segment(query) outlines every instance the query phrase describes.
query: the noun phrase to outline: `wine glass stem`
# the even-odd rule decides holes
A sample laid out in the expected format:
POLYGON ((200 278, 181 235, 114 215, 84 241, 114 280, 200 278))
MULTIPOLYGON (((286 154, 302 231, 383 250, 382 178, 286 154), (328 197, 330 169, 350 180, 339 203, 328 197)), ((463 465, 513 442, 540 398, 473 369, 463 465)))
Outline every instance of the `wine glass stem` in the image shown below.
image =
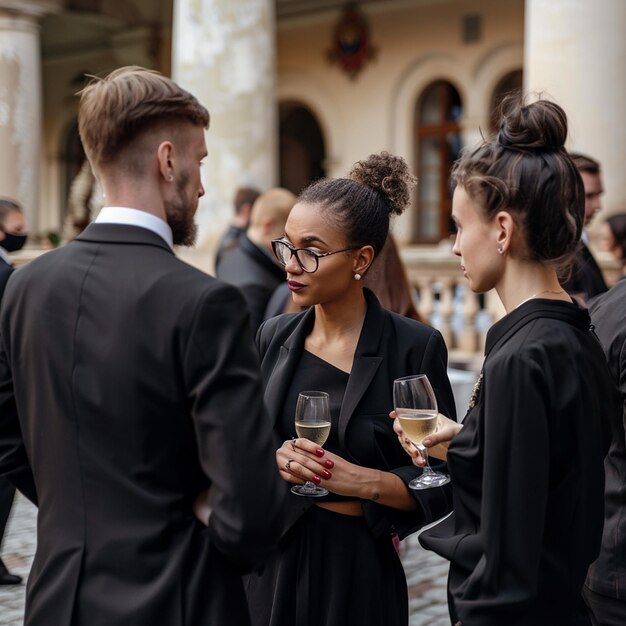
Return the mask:
POLYGON ((419 450, 420 454, 425 462, 425 465, 423 469, 423 474, 426 475, 434 473, 429 464, 428 449, 424 445, 420 444, 416 444, 416 446, 419 450))

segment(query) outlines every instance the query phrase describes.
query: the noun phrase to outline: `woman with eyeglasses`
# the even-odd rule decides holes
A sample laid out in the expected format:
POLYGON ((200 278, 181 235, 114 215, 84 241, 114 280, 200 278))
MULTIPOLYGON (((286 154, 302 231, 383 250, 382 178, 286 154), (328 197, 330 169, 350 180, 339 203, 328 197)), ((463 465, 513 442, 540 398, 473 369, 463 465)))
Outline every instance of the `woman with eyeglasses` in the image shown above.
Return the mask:
POLYGON ((425 372, 434 387, 440 412, 455 420, 454 400, 447 374, 447 350, 439 332, 421 323, 383 309, 372 292, 363 288, 362 281, 387 239, 391 214, 401 214, 407 205, 413 179, 404 160, 383 152, 356 164, 348 178, 320 180, 302 192, 287 221, 284 237, 273 242, 274 253, 285 269, 294 304, 309 308, 304 312, 283 315, 264 322, 257 336, 266 386, 265 401, 283 444, 276 452, 277 468, 287 488, 310 480, 331 492, 324 498, 306 498, 290 495, 291 508, 285 517, 281 545, 259 575, 249 577, 248 592, 252 622, 257 626, 344 626, 348 624, 402 626, 408 624, 407 584, 392 536, 402 537, 449 512, 451 495, 447 486, 412 492, 406 484, 422 471, 411 464, 398 443, 391 421, 393 379, 425 372), (306 439, 295 437, 294 416, 298 392, 314 389, 330 393, 331 432, 323 448, 306 439))

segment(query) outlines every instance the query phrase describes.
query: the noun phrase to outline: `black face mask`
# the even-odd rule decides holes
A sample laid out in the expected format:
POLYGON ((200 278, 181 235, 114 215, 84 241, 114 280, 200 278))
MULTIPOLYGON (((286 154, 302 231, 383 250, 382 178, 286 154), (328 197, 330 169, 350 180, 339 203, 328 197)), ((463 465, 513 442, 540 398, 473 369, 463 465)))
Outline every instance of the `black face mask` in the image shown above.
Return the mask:
POLYGON ((0 246, 4 248, 8 252, 14 252, 20 250, 24 245, 27 239, 27 234, 14 234, 5 232, 5 238, 0 241, 0 246))

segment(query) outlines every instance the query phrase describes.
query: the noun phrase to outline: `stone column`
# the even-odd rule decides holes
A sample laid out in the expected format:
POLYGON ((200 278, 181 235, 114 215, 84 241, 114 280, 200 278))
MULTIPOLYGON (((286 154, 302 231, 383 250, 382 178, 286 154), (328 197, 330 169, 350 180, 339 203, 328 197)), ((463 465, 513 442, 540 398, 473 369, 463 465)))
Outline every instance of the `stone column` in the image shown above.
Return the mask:
POLYGON ((273 0, 174 0, 173 53, 172 71, 174 80, 194 94, 209 111, 211 118, 207 141, 209 155, 202 170, 206 194, 200 203, 197 220, 200 227, 198 249, 205 252, 212 249, 232 216, 232 201, 236 188, 242 184, 253 185, 265 190, 277 183, 277 109, 275 93, 275 17, 273 0))
POLYGON ((22 204, 31 230, 38 231, 41 145, 42 107, 40 37, 38 20, 43 15, 58 8, 55 1, 0 0, 0 144, 3 152, 2 165, 0 169, 0 195, 12 198, 22 204))
POLYGON ((626 187, 623 183, 623 159, 626 142, 626 126, 624 122, 624 103, 626 96, 626 4, 623 0, 604 0, 593 2, 586 0, 526 0, 525 23, 525 50, 524 71, 525 89, 533 91, 543 91, 565 109, 570 125, 569 149, 586 153, 601 161, 604 176, 605 194, 602 213, 595 219, 596 224, 609 213, 626 210, 626 187))

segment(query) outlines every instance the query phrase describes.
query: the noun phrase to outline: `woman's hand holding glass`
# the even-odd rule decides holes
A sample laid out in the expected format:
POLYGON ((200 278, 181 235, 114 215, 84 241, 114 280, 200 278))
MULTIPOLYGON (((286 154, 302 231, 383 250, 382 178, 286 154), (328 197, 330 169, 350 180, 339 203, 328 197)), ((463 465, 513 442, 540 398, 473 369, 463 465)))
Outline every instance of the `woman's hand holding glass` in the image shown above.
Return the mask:
POLYGON ((422 444, 423 440, 434 434, 437 428, 437 421, 438 415, 436 398, 427 376, 422 374, 395 379, 393 385, 393 395, 395 411, 397 415, 397 421, 403 422, 402 426, 409 440, 417 447, 425 462, 422 475, 410 482, 408 486, 413 489, 424 489, 444 485, 450 481, 449 476, 432 469, 428 463, 428 453, 426 447, 422 444))
POLYGON ((286 440, 276 453, 276 460, 281 476, 285 481, 299 485, 304 485, 306 481, 310 481, 317 485, 323 480, 332 478, 333 461, 325 457, 326 453, 320 446, 304 438, 286 440))
MULTIPOLYGON (((456 422, 448 418, 442 414, 438 412, 437 421, 437 430, 422 441, 422 445, 428 449, 429 455, 444 461, 447 459, 447 454, 450 442, 462 428, 462 424, 456 422)), ((416 446, 412 443, 403 430, 399 420, 395 411, 391 411, 390 416, 394 421, 393 428, 398 437, 400 443, 408 455, 413 458, 413 463, 419 467, 424 467, 426 463, 416 446)))

